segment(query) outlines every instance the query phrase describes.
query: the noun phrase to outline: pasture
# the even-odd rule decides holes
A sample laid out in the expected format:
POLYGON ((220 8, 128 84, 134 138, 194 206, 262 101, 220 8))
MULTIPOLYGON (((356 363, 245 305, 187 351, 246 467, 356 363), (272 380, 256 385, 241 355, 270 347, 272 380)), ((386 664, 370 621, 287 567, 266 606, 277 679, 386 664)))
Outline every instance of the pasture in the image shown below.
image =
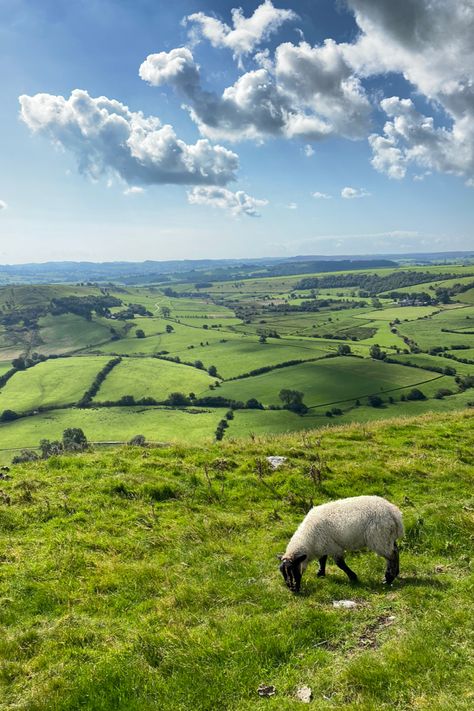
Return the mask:
POLYGON ((0 391, 0 410, 12 410, 19 413, 28 412, 43 407, 74 405, 89 387, 97 374, 105 365, 109 359, 104 357, 85 356, 83 357, 54 359, 43 362, 27 370, 17 372, 0 391))
MULTIPOLYGON (((398 394, 408 388, 421 384, 426 388, 429 382, 439 380, 438 374, 398 365, 352 357, 337 357, 293 366, 237 381, 223 383, 219 390, 219 394, 228 398, 247 400, 254 397, 265 405, 281 405, 278 395, 282 387, 304 392, 304 402, 309 407, 319 407, 366 397, 371 394, 398 394)), ((449 382, 453 379, 442 376, 449 382)))
POLYGON ((106 379, 95 398, 96 402, 109 401, 118 401, 122 396, 131 395, 137 400, 147 397, 151 397, 158 401, 164 400, 173 392, 179 391, 186 394, 208 390, 210 385, 216 382, 216 378, 212 378, 203 370, 154 358, 124 358, 120 364, 113 369, 106 379))
POLYGON ((473 699, 472 552, 472 414, 467 413, 331 428, 323 431, 224 443, 146 449, 130 447, 63 457, 13 467, 11 480, 2 482, 2 494, 10 503, 0 508, 0 669, 1 709, 43 711, 173 711, 229 709, 247 711, 265 706, 276 711, 292 711, 302 705, 294 696, 300 685, 311 687, 314 708, 323 711, 418 709, 471 711, 473 699), (283 584, 276 559, 312 502, 373 493, 383 494, 403 510, 406 533, 401 543, 401 575, 389 589, 381 584, 383 561, 372 553, 349 554, 348 561, 361 580, 355 586, 330 562, 326 578, 316 578, 316 563, 311 564, 303 578, 302 594, 294 597, 283 584), (265 467, 265 456, 277 454, 288 456, 283 467, 273 472, 265 467), (256 689, 262 684, 275 686, 275 696, 261 700, 256 689), (332 601, 355 600, 355 610, 335 609, 332 601))

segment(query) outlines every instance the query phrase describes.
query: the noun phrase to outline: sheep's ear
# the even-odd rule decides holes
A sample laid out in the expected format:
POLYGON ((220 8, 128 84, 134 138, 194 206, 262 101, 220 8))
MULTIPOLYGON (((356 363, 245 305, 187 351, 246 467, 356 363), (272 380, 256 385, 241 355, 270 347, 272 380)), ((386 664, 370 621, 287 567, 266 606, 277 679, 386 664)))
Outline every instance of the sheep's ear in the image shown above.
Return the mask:
POLYGON ((296 564, 302 563, 305 559, 306 561, 307 556, 306 554, 302 554, 302 555, 296 557, 294 561, 295 565, 296 564))
POLYGON ((276 555, 277 559, 281 561, 283 558, 283 554, 278 554, 276 555))

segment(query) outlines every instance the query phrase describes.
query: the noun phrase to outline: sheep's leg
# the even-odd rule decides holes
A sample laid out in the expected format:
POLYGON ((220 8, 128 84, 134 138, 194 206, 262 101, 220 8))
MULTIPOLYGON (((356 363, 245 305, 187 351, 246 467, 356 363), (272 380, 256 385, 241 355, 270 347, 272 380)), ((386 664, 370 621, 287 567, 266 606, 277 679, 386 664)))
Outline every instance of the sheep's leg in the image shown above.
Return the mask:
POLYGON ((345 561, 343 556, 334 556, 334 560, 337 566, 346 573, 352 583, 358 581, 358 578, 355 572, 350 569, 347 565, 345 561))
POLYGON ((327 555, 325 555, 320 558, 319 559, 319 570, 317 574, 317 577, 324 577, 326 572, 325 568, 326 570, 327 555))
POLYGON ((387 564, 384 582, 390 585, 397 576, 398 576, 399 572, 399 551, 397 545, 395 541, 393 550, 391 555, 386 558, 387 564))

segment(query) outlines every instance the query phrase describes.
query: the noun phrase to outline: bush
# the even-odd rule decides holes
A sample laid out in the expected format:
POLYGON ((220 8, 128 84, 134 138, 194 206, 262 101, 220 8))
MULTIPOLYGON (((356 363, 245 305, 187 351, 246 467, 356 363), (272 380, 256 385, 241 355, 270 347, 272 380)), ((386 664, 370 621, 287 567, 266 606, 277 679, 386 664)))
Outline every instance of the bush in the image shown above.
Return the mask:
POLYGON ((146 439, 144 435, 142 434, 138 434, 133 437, 130 440, 128 444, 132 446, 138 446, 142 447, 146 446, 146 439))
POLYGON ((142 330, 144 329, 137 329, 135 333, 136 337, 141 339, 144 338, 145 338, 145 332, 142 330))
POLYGON ((6 422, 13 421, 19 418, 20 416, 14 411, 9 409, 5 409, 0 416, 0 421, 2 422, 6 422))
POLYGON ((86 436, 81 428, 68 428, 63 431, 62 445, 65 451, 85 451, 88 447, 88 442, 86 436))
POLYGON ((368 398, 368 404, 373 407, 376 408, 381 407, 383 404, 383 400, 380 396, 376 395, 370 395, 368 398))
POLYGON ((52 456, 61 454, 64 450, 62 442, 58 441, 51 441, 47 439, 42 439, 39 445, 41 452, 41 456, 44 460, 52 456))
POLYGON ((13 464, 29 462, 36 461, 40 459, 39 455, 34 450, 24 449, 19 455, 15 455, 12 460, 13 464))
POLYGON ((445 388, 441 388, 436 392, 435 397, 437 399, 441 399, 448 396, 452 395, 454 393, 449 389, 445 388))
POLYGON ((245 404, 245 408, 248 409, 258 409, 263 410, 264 408, 263 404, 258 401, 258 400, 254 398, 250 398, 245 404))
POLYGON ((166 404, 173 406, 184 406, 189 404, 189 399, 184 393, 178 392, 172 392, 168 397, 166 404))
POLYGON ((422 391, 417 388, 414 388, 407 394, 406 399, 412 401, 417 401, 426 400, 426 396, 422 391))
POLYGON ((338 355, 347 355, 351 354, 351 347, 348 345, 344 344, 340 344, 338 347, 338 355))

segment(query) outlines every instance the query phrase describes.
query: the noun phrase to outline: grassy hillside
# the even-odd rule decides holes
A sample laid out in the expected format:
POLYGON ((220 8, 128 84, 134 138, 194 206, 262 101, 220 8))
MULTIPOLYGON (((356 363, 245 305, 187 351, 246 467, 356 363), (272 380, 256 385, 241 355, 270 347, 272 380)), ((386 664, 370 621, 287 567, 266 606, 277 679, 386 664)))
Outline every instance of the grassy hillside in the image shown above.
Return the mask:
POLYGON ((345 427, 198 447, 184 446, 150 449, 129 448, 65 457, 14 467, 0 488, 0 709, 37 711, 129 711, 248 710, 262 707, 286 711, 300 707, 293 694, 302 683, 313 688, 313 709, 367 710, 418 709, 468 711, 473 705, 472 551, 474 498, 473 415, 466 413, 345 427), (373 554, 357 553, 348 558, 361 579, 355 586, 332 564, 325 579, 316 579, 314 565, 305 573, 302 595, 294 598, 284 586, 275 560, 311 503, 362 493, 384 495, 402 508, 407 532, 401 547, 401 578, 388 590, 380 584, 384 563, 373 554), (263 457, 276 454, 289 458, 280 470, 269 472, 263 457), (276 696, 260 700, 256 688, 262 683, 276 685, 276 696), (334 609, 332 602, 343 598, 357 601, 355 610, 334 609))

